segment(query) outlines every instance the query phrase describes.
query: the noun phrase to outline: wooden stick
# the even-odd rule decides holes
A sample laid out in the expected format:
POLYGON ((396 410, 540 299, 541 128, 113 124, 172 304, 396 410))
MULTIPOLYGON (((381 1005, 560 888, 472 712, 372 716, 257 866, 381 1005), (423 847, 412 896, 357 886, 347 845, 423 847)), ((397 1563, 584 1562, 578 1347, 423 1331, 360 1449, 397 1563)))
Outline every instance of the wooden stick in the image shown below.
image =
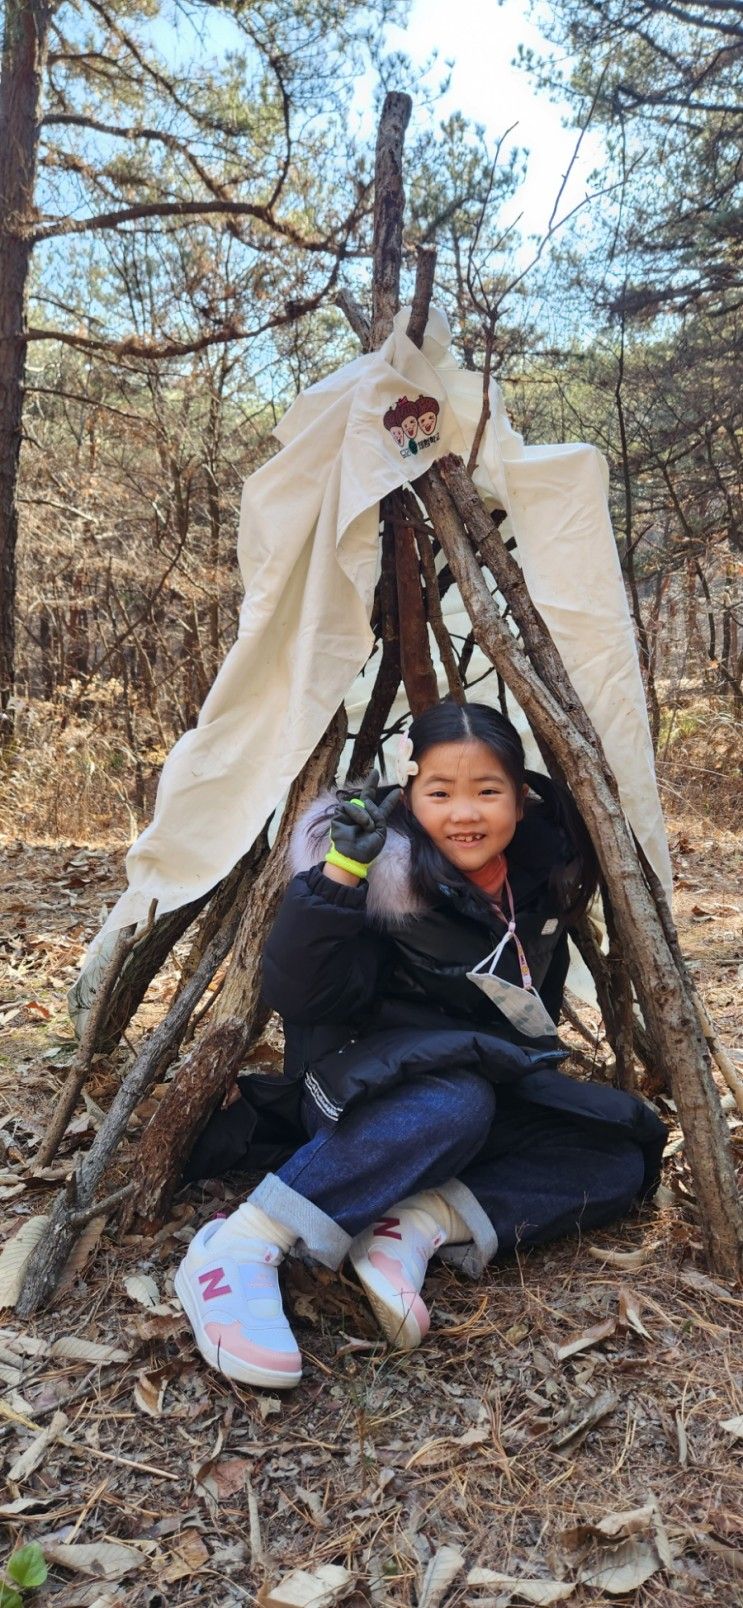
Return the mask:
POLYGON ((411 713, 414 718, 437 703, 439 697, 437 676, 432 661, 427 622, 421 586, 415 529, 407 522, 401 492, 394 492, 388 500, 394 529, 395 555, 399 617, 404 626, 400 632, 400 645, 402 676, 411 713))
MULTIPOLYGON (((533 636, 539 668, 515 640, 494 605, 467 533, 482 546, 483 538, 502 545, 475 490, 460 461, 449 458, 424 474, 415 486, 426 506, 473 624, 478 643, 505 680, 536 735, 556 754, 593 840, 612 903, 638 1001, 676 1100, 700 1208, 701 1224, 712 1266, 725 1277, 738 1278, 743 1270, 743 1210, 738 1194, 729 1140, 696 1011, 635 848, 620 801, 617 784, 592 725, 530 600, 524 612, 527 631, 533 636)), ((520 600, 503 588, 522 632, 520 600)))
POLYGON ((345 711, 338 711, 290 789, 276 842, 250 893, 244 910, 238 913, 233 952, 228 974, 209 1023, 169 1086, 140 1143, 135 1163, 139 1184, 136 1202, 138 1219, 148 1225, 163 1215, 179 1183, 184 1164, 200 1131, 233 1080, 239 1066, 265 1022, 261 1006, 261 965, 263 948, 287 883, 286 861, 291 833, 298 817, 334 777, 346 734, 345 711))
POLYGON ((434 556, 428 529, 417 522, 413 526, 418 551, 425 580, 426 615, 438 647, 450 695, 458 704, 465 704, 466 693, 449 632, 444 621, 434 556))
POLYGON ((379 586, 379 604, 382 638, 382 653, 374 685, 356 736, 349 766, 349 777, 357 779, 364 777, 371 768, 380 747, 383 732, 400 685, 401 677, 400 640, 397 588, 395 569, 395 546, 394 533, 390 521, 385 521, 382 534, 382 556, 379 586))
POLYGON ((433 292, 437 253, 435 248, 422 246, 418 248, 416 266, 416 279, 410 317, 407 328, 407 336, 419 349, 422 345, 429 315, 430 305, 433 292))
POLYGON ((377 350, 391 332, 393 320, 399 304, 399 292, 402 251, 402 236, 405 204, 402 177, 402 157, 404 138, 412 107, 410 95, 389 91, 384 100, 377 137, 375 167, 374 243, 371 348, 377 350))
MULTIPOLYGON (((90 1074, 99 1030, 106 1013, 111 995, 126 958, 139 940, 134 926, 128 926, 118 933, 114 947, 89 1010, 78 1049, 74 1057, 64 1084, 58 1095, 56 1105, 32 1165, 35 1170, 49 1165, 57 1153, 80 1094, 90 1074)), ((156 905, 153 900, 145 930, 139 937, 145 938, 152 929, 156 905)))
POLYGON ((595 1051, 598 1045, 598 1035, 586 1026, 567 992, 564 992, 561 1010, 566 1020, 591 1048, 595 1051))
POLYGON ((724 1046, 721 1042, 703 1001, 692 980, 691 986, 692 995, 701 1027, 710 1052, 723 1077, 739 1111, 743 1116, 743 1077, 736 1067, 724 1046))
POLYGON ((364 352, 370 350, 371 340, 371 322, 367 314, 348 289, 342 288, 338 293, 335 299, 335 304, 345 315, 352 329, 357 336, 364 352))
POLYGON ((77 1236, 76 1218, 93 1204, 96 1190, 125 1132, 132 1113, 157 1078, 164 1060, 170 1057, 181 1038, 194 1007, 232 944, 240 920, 239 912, 233 910, 223 927, 208 947, 197 970, 162 1022, 149 1038, 124 1079, 88 1152, 65 1190, 59 1194, 44 1234, 29 1257, 17 1309, 19 1316, 27 1317, 43 1305, 54 1289, 77 1236))
POLYGON ((71 1226, 78 1229, 84 1226, 96 1216, 108 1215, 133 1194, 136 1188, 136 1183, 132 1181, 106 1196, 103 1200, 93 1202, 83 1210, 75 1210, 71 1213, 70 1220, 71 1226))

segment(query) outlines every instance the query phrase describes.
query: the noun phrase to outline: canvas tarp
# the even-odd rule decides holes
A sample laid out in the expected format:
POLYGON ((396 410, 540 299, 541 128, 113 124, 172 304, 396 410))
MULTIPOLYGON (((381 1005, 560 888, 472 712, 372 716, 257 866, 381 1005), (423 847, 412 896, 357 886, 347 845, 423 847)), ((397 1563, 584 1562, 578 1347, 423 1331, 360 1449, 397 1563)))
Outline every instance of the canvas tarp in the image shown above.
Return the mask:
MULTIPOLYGON (((163 766, 153 819, 126 856, 128 884, 88 954, 99 963, 85 972, 72 1007, 84 1005, 112 933, 125 925, 144 922, 153 899, 161 915, 213 888, 251 845, 271 811, 281 802, 341 702, 366 697, 372 681, 362 673, 373 644, 369 620, 379 563, 379 499, 415 478, 448 451, 467 456, 482 406, 482 376, 460 369, 451 353, 448 321, 433 308, 421 351, 406 336, 409 309, 402 309, 381 350, 359 357, 300 394, 275 430, 282 449, 244 483, 237 551, 245 590, 237 637, 203 706, 198 724, 178 741, 163 766)), ((513 536, 530 593, 562 655, 566 668, 604 743, 629 821, 668 891, 671 877, 637 652, 607 506, 608 474, 603 456, 589 444, 526 446, 509 424, 500 391, 494 383, 475 481, 484 499, 508 512, 503 534, 513 536)), ((450 596, 447 613, 462 604, 450 596)))

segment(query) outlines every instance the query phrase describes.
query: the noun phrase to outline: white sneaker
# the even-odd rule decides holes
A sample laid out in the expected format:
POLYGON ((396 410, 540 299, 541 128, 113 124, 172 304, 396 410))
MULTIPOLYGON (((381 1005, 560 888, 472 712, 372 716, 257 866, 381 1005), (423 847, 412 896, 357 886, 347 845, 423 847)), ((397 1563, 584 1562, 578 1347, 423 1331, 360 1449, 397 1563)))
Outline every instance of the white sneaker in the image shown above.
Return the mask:
POLYGON ((412 1214, 402 1208, 392 1208, 391 1214, 357 1236, 350 1247, 349 1257, 382 1330, 392 1345, 403 1350, 411 1350, 418 1346, 430 1328, 430 1316, 420 1294, 430 1257, 446 1239, 445 1231, 437 1229, 431 1234, 422 1233, 412 1214))
POLYGON ((279 1247, 264 1241, 229 1235, 222 1220, 215 1220, 197 1232, 175 1276, 175 1292, 191 1324, 198 1349, 209 1364, 228 1377, 244 1383, 280 1389, 291 1388, 301 1380, 302 1366, 298 1345, 283 1311, 277 1268, 284 1255, 279 1247), (219 1244, 212 1251, 211 1242, 219 1232, 219 1244))

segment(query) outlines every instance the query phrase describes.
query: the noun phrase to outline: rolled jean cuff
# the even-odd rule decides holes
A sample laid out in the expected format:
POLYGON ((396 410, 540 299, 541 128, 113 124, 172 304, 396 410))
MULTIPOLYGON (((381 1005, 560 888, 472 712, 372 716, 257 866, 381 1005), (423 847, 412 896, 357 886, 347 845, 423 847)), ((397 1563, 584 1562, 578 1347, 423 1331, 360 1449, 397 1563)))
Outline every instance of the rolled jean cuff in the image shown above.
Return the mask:
POLYGON ((437 1191, 459 1214, 471 1231, 472 1241, 466 1244, 446 1244, 437 1252, 440 1258, 459 1267, 471 1277, 477 1278, 498 1250, 498 1236, 492 1223, 470 1189, 458 1179, 451 1179, 442 1185, 436 1185, 437 1191))
POLYGON ((315 1259, 332 1270, 336 1270, 345 1259, 352 1237, 316 1205, 294 1190, 275 1174, 268 1174, 250 1195, 250 1203, 258 1207, 297 1235, 298 1244, 295 1249, 308 1252, 315 1259))

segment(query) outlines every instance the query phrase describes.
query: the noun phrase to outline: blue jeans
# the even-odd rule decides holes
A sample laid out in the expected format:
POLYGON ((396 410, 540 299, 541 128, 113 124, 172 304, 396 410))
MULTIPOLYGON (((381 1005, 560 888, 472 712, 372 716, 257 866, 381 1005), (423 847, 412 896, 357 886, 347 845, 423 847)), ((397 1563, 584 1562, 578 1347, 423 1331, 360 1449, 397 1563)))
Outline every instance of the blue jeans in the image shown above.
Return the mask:
POLYGON ((561 1114, 520 1103, 512 1090, 497 1088, 472 1072, 441 1072, 399 1083, 378 1098, 354 1107, 336 1123, 329 1122, 306 1097, 303 1116, 310 1138, 251 1198, 300 1234, 311 1252, 331 1266, 337 1266, 353 1237, 403 1197, 427 1188, 440 1188, 469 1225, 483 1265, 498 1249, 533 1243, 609 1221, 626 1211, 642 1186, 644 1167, 641 1149, 629 1139, 603 1136, 561 1114))

